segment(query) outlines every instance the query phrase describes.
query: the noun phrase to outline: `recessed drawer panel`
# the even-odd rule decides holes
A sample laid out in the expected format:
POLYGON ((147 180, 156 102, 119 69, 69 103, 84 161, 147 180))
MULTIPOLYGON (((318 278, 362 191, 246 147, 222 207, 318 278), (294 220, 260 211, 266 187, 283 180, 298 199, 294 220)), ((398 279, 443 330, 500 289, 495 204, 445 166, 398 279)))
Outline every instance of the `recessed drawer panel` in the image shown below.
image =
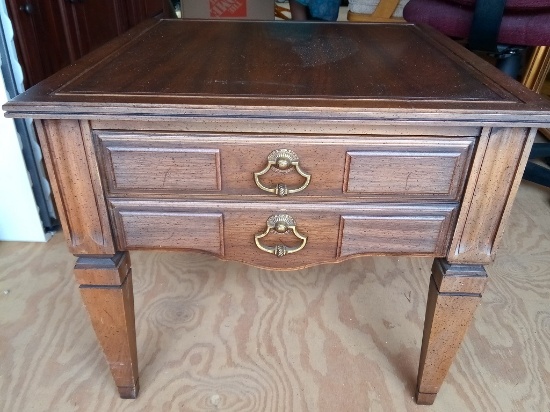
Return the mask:
POLYGON ((145 208, 141 210, 129 210, 119 209, 115 211, 114 217, 118 231, 120 245, 121 250, 145 248, 182 249, 195 249, 209 252, 223 257, 223 217, 221 213, 206 213, 198 211, 160 211, 153 209, 145 208))
POLYGON ((290 136, 179 134, 156 132, 133 132, 95 131, 102 169, 109 195, 132 197, 170 197, 185 198, 191 196, 251 196, 280 199, 297 199, 301 197, 368 198, 374 201, 408 201, 418 199, 456 201, 460 198, 475 140, 473 137, 430 137, 398 136, 394 137, 358 136, 290 136))
POLYGON ((339 256, 346 256, 364 253, 366 250, 371 253, 444 255, 446 248, 445 238, 448 221, 448 216, 444 214, 435 214, 431 216, 411 214, 407 215, 378 216, 371 215, 342 216, 340 222, 340 241, 339 256))
POLYGON ((150 146, 143 142, 131 145, 112 141, 107 143, 102 147, 104 156, 107 160, 106 175, 110 191, 137 190, 190 191, 221 191, 220 162, 220 150, 215 148, 194 148, 177 145, 172 142, 167 142, 160 147, 150 146))
POLYGON ((240 261, 262 267, 277 269, 293 269, 321 263, 335 262, 352 255, 389 254, 443 256, 448 246, 449 231, 455 215, 456 204, 428 205, 366 204, 331 204, 267 202, 260 204, 249 202, 171 201, 154 201, 111 199, 119 246, 122 250, 146 248, 189 249, 209 252, 227 259, 240 261))
POLYGON ((401 194, 405 196, 422 195, 456 198, 461 187, 461 179, 465 172, 467 165, 466 159, 469 151, 469 144, 449 144, 438 146, 429 145, 404 148, 396 145, 389 144, 383 147, 374 147, 368 150, 356 151, 350 151, 346 153, 346 174, 344 191, 348 193, 379 194, 383 195, 394 194, 401 194))

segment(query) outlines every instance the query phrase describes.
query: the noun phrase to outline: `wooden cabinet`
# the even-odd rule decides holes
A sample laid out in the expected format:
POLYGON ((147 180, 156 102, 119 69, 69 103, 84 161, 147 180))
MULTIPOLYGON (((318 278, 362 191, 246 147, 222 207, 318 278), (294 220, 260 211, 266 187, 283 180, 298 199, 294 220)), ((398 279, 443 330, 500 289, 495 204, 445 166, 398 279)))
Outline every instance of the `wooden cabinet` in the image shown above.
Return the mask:
POLYGON ((128 24, 123 3, 119 1, 109 0, 62 0, 64 11, 67 17, 66 22, 68 32, 77 56, 81 56, 86 54, 127 30, 128 24))
POLYGON ((126 11, 127 13, 129 26, 131 27, 135 25, 143 20, 148 18, 152 18, 161 14, 166 13, 166 0, 134 0, 132 1, 126 1, 126 11))
POLYGON ((35 117, 69 250, 78 257, 75 271, 82 296, 122 397, 137 397, 139 386, 129 251, 137 249, 195 250, 269 269, 288 270, 365 255, 415 255, 435 257, 428 297, 416 393, 418 403, 433 403, 480 299, 487 277, 482 265, 493 261, 537 128, 550 124, 550 104, 449 39, 429 29, 405 24, 348 24, 165 20, 139 26, 3 106, 9 117, 35 117))
POLYGON ((8 11, 14 28, 15 39, 19 60, 23 68, 25 80, 25 86, 29 87, 69 64, 76 59, 75 51, 70 42, 67 41, 67 35, 63 21, 64 4, 57 1, 45 0, 7 0, 8 11))
POLYGON ((167 13, 165 0, 7 0, 8 13, 14 27, 16 47, 25 77, 25 87, 30 87, 129 29, 143 20, 167 13))

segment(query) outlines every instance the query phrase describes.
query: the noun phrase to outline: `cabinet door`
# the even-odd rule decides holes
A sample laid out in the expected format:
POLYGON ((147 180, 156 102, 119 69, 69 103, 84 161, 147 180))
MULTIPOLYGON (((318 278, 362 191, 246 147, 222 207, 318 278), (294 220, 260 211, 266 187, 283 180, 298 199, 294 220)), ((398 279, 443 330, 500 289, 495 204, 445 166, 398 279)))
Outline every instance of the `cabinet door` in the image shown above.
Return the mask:
POLYGON ((141 22, 141 21, 161 15, 166 15, 167 11, 167 2, 170 0, 127 0, 127 11, 129 23, 130 27, 131 27, 141 22))
POLYGON ((144 18, 151 18, 159 15, 165 13, 165 5, 168 0, 140 0, 144 6, 145 10, 144 18))
POLYGON ((76 52, 66 40, 66 34, 64 30, 64 11, 59 2, 50 0, 7 0, 8 11, 14 27, 15 39, 21 65, 23 69, 25 78, 25 87, 28 88, 66 66, 76 59, 76 52))
POLYGON ((71 40, 77 49, 78 55, 82 56, 121 34, 129 28, 125 10, 123 2, 116 0, 58 0, 64 8, 67 15, 67 24, 71 40))

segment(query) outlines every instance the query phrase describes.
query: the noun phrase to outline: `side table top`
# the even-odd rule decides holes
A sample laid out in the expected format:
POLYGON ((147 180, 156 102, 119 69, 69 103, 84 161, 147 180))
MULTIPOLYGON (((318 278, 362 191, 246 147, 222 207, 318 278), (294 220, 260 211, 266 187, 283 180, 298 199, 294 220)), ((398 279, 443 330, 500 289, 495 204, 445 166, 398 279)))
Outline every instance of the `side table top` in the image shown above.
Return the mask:
POLYGON ((519 122, 528 125, 550 123, 550 102, 531 92, 452 41, 430 29, 407 24, 372 24, 218 21, 161 20, 142 25, 36 86, 4 106, 9 116, 47 118, 114 116, 189 115, 198 110, 209 115, 230 114, 232 110, 260 111, 264 117, 275 111, 299 112, 300 116, 323 112, 369 119, 384 116, 399 120, 442 119, 481 123, 519 122))

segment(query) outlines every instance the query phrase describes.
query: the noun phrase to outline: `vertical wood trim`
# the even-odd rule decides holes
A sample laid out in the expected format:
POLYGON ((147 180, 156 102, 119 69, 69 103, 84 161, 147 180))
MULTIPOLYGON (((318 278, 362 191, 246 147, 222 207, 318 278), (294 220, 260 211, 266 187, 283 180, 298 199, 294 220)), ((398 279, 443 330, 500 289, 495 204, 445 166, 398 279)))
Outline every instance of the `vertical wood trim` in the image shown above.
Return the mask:
POLYGON ((533 144, 537 131, 536 127, 532 129, 527 129, 525 140, 519 163, 517 163, 517 167, 513 182, 512 183, 504 209, 501 216, 501 222, 496 232, 492 252, 492 259, 494 259, 496 251, 503 237, 504 230, 506 229, 509 216, 510 216, 514 200, 515 200, 523 175, 533 144))
POLYGON ((78 37, 78 33, 75 29, 73 24, 71 24, 72 19, 70 19, 68 13, 71 12, 67 9, 72 6, 65 0, 58 0, 59 9, 61 14, 61 18, 63 23, 63 32, 65 33, 67 45, 69 51, 70 59, 73 63, 75 61, 82 55, 80 50, 77 51, 75 48, 75 44, 78 44, 75 41, 75 37, 78 37))
POLYGON ((492 261, 499 243, 516 194, 537 129, 517 128, 494 128, 484 130, 480 138, 472 166, 472 170, 447 258, 449 262, 460 263, 488 263, 492 261))
POLYGON ((67 217, 67 213, 59 185, 58 184, 58 177, 57 171, 52 159, 53 155, 50 156, 51 151, 44 124, 44 121, 38 120, 33 120, 42 151, 42 153, 48 176, 49 181, 54 198, 56 208, 67 245, 71 248, 72 243, 71 231, 70 224, 67 217))
POLYGON ((115 18, 117 30, 117 35, 121 35, 122 33, 128 29, 128 20, 124 9, 124 5, 120 2, 118 1, 114 3, 115 18), (126 16, 126 19, 122 18, 126 16))
POLYGON ((41 144, 44 149, 44 157, 52 185, 52 189, 69 249, 73 254, 115 254, 115 249, 97 164, 95 158, 88 123, 69 120, 50 120, 35 122, 41 144))

